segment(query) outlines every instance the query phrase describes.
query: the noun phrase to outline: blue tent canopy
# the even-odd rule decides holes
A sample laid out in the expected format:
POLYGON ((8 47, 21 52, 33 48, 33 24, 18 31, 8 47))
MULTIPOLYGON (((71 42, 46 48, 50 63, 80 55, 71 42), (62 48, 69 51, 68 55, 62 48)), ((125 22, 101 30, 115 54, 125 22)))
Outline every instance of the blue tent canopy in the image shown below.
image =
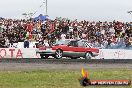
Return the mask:
POLYGON ((38 15, 40 16, 34 18, 34 20, 43 20, 43 21, 47 19, 47 16, 42 14, 38 15))

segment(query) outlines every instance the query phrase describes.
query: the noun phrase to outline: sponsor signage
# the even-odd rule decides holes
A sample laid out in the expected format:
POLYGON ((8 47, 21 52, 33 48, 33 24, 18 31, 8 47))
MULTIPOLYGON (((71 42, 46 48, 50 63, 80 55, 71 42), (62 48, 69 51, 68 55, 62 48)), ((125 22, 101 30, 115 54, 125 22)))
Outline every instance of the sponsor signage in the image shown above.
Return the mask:
POLYGON ((24 48, 26 49, 20 48, 21 49, 15 48, 0 48, 0 59, 7 58, 40 58, 40 55, 36 54, 36 49, 34 48, 24 48))

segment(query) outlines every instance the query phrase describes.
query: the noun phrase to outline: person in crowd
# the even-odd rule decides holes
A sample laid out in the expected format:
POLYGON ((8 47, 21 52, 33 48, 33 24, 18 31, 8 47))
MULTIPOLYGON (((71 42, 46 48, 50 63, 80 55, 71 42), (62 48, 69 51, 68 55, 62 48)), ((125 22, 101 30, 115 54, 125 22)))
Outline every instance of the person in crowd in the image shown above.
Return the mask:
POLYGON ((24 20, 4 19, 0 19, 0 46, 3 47, 8 46, 8 44, 9 42, 12 48, 13 46, 13 44, 16 43, 20 42, 24 42, 26 46, 27 49, 28 47, 28 42, 27 38, 34 41, 35 42, 44 42, 44 44, 48 45, 48 44, 50 45, 59 39, 83 39, 88 40, 89 43, 96 47, 110 48, 114 48, 131 47, 132 43, 132 22, 122 22, 116 21, 110 22, 104 21, 106 22, 97 21, 99 22, 91 21, 87 21, 85 20, 80 22, 76 20, 72 21, 72 20, 60 18, 56 18, 55 20, 49 20, 51 19, 45 20, 39 20, 35 21, 32 19, 28 20, 22 19, 24 20), (25 41, 23 40, 26 39, 25 41))
POLYGON ((49 46, 49 42, 47 37, 44 41, 44 45, 47 46, 49 46))
POLYGON ((10 47, 9 41, 8 37, 5 37, 5 47, 8 48, 10 47))
POLYGON ((3 36, 3 35, 0 34, 0 48, 5 48, 5 42, 6 42, 3 36))
POLYGON ((28 37, 26 40, 25 38, 24 44, 24 48, 29 48, 29 42, 28 37))
POLYGON ((11 37, 9 41, 10 45, 10 47, 13 47, 13 37, 11 37))

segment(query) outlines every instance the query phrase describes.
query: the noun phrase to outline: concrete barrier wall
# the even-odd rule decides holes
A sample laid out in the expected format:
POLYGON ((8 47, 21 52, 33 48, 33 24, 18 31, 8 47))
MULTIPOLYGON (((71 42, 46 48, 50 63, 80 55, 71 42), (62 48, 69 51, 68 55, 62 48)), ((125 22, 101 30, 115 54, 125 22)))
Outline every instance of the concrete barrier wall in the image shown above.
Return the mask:
POLYGON ((34 48, 26 49, 28 48, 23 49, 25 48, 18 48, 20 49, 16 48, 0 48, 0 58, 40 58, 40 56, 36 54, 36 50, 35 52, 36 49, 34 48))
MULTIPOLYGON (((36 48, 0 48, 0 58, 40 58, 40 55, 38 54, 36 54, 36 48)), ((132 50, 117 49, 100 49, 100 51, 99 56, 92 58, 95 59, 132 59, 132 50)))
POLYGON ((132 59, 132 50, 118 49, 100 49, 99 56, 95 57, 95 59, 101 59, 99 58, 110 59, 132 59))

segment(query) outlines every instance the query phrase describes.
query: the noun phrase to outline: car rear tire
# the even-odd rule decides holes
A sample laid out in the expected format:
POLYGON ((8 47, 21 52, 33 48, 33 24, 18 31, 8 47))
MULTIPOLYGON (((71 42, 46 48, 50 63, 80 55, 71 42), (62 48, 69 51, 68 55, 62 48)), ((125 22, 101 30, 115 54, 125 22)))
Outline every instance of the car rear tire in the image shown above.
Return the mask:
POLYGON ((40 54, 41 59, 48 59, 49 55, 40 54))
POLYGON ((85 59, 91 59, 92 57, 92 53, 91 52, 87 52, 85 55, 85 59))
POLYGON ((45 55, 44 58, 47 59, 48 59, 49 55, 45 55))
POLYGON ((45 58, 44 57, 44 55, 42 54, 40 54, 41 59, 45 58))
POLYGON ((63 55, 63 51, 59 49, 57 51, 56 49, 55 56, 56 59, 61 59, 63 55))

